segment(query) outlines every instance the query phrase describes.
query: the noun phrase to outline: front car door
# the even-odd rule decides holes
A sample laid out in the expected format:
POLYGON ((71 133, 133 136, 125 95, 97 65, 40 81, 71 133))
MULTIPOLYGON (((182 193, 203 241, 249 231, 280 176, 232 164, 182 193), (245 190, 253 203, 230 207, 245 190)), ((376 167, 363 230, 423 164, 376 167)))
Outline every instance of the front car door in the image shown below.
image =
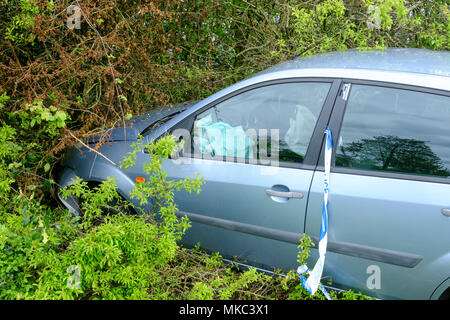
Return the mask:
POLYGON ((203 249, 220 252, 224 256, 243 263, 263 268, 275 267, 285 269, 295 268, 298 242, 304 230, 304 219, 309 190, 315 166, 320 150, 320 144, 310 144, 317 132, 323 130, 330 113, 339 86, 338 82, 314 80, 306 81, 287 80, 244 88, 200 109, 183 122, 183 126, 170 131, 185 140, 185 149, 181 158, 166 161, 164 166, 169 178, 178 179, 199 173, 205 180, 199 195, 192 195, 182 192, 177 194, 175 200, 182 215, 187 215, 193 225, 182 239, 186 246, 193 246, 199 243, 203 249))
MULTIPOLYGON (((448 92, 411 87, 348 80, 343 86, 333 111, 330 127, 334 137, 334 166, 331 171, 329 190, 329 223, 328 236, 329 242, 324 271, 333 284, 355 289, 380 298, 428 299, 439 285, 450 276, 450 221, 448 216, 450 205, 450 97, 448 92)), ((319 171, 313 178, 306 220, 306 233, 316 237, 320 229, 323 182, 319 171)), ((318 258, 314 249, 311 263, 318 258)))

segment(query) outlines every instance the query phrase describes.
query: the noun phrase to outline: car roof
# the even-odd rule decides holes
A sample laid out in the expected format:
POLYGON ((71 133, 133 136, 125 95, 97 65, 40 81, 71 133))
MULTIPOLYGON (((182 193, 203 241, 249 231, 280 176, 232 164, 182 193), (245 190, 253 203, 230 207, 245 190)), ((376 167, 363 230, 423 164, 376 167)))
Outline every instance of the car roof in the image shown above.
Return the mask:
POLYGON ((389 48, 382 50, 361 50, 353 49, 319 54, 311 56, 295 58, 265 70, 260 73, 267 73, 295 69, 316 69, 327 68, 353 70, 372 70, 389 72, 416 73, 431 75, 450 77, 450 51, 438 51, 426 49, 408 48, 389 48))
POLYGON ((435 51, 427 49, 401 48, 389 48, 381 50, 358 50, 354 49, 318 54, 311 56, 294 58, 264 70, 219 92, 213 98, 247 86, 268 81, 292 78, 320 78, 352 80, 354 79, 415 86, 419 87, 450 91, 450 51, 435 51))

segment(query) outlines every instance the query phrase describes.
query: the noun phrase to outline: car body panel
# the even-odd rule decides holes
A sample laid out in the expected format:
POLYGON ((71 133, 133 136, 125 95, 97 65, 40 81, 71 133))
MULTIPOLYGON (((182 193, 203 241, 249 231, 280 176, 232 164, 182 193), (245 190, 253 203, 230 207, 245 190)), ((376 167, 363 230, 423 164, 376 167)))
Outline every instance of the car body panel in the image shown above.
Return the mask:
POLYGON ((448 278, 439 285, 430 297, 430 300, 435 300, 447 298, 448 300, 448 296, 446 297, 442 297, 445 293, 449 293, 450 283, 450 278, 448 278))
MULTIPOLYGON (((113 177, 116 180, 117 190, 122 197, 134 205, 142 208, 146 212, 151 212, 152 207, 151 202, 147 204, 143 205, 136 199, 130 197, 130 191, 134 189, 135 183, 135 178, 137 175, 142 176, 142 170, 137 170, 133 176, 133 171, 127 172, 120 168, 119 165, 128 152, 132 151, 131 145, 135 141, 115 141, 100 149, 103 155, 109 159, 108 161, 94 152, 82 146, 73 147, 69 148, 68 152, 69 156, 64 160, 64 168, 59 176, 59 189, 67 186, 73 183, 78 177, 85 181, 95 182, 98 183, 113 177)), ((62 199, 58 191, 58 196, 62 203, 68 207, 74 214, 79 214, 77 199, 62 199)), ((137 158, 141 169, 143 163, 148 159, 147 155, 140 153, 137 158)))
MULTIPOLYGON (((324 272, 332 277, 334 283, 345 283, 352 288, 364 289, 369 276, 368 267, 374 265, 380 269, 380 289, 370 290, 370 294, 379 298, 391 298, 391 296, 401 296, 407 299, 427 299, 441 282, 450 275, 449 265, 450 219, 441 214, 440 209, 449 205, 448 195, 450 191, 450 185, 366 176, 362 177, 355 174, 331 173, 329 195, 329 221, 328 238, 331 242, 336 240, 368 246, 374 248, 393 250, 399 253, 415 254, 422 259, 412 267, 397 265, 392 262, 387 262, 381 257, 374 259, 363 259, 335 253, 328 254, 324 272)), ((306 220, 306 234, 317 236, 320 229, 320 217, 322 202, 323 179, 320 173, 316 172, 311 188, 306 220)), ((311 261, 318 257, 315 251, 311 261)))
POLYGON ((177 193, 175 199, 180 211, 215 218, 216 226, 211 223, 194 223, 182 240, 188 246, 194 246, 199 242, 202 248, 213 251, 220 247, 223 255, 229 257, 237 256, 239 261, 253 264, 257 262, 260 266, 268 268, 273 265, 273 251, 282 253, 277 260, 276 266, 287 270, 295 267, 297 247, 295 244, 279 240, 275 237, 267 238, 244 232, 218 227, 230 222, 236 222, 243 226, 255 226, 269 229, 274 232, 299 234, 298 241, 303 231, 307 197, 313 171, 293 168, 272 167, 239 163, 222 162, 218 166, 217 161, 191 158, 183 158, 176 161, 171 160, 164 162, 164 168, 171 179, 181 179, 198 173, 203 177, 204 181, 201 192, 194 196, 185 192, 177 193), (300 192, 304 195, 304 199, 289 199, 285 201, 279 201, 274 197, 267 196, 265 190, 275 185, 284 185, 292 191, 300 192))
MULTIPOLYGON (((125 131, 123 126, 102 132, 107 135, 107 139, 113 141, 117 141, 136 140, 139 134, 141 134, 145 129, 166 117, 180 113, 198 102, 198 100, 194 100, 183 103, 180 103, 151 110, 137 116, 132 117, 130 120, 125 120, 125 131)), ((88 139, 87 143, 97 143, 100 139, 102 135, 100 134, 96 136, 88 139)))
POLYGON ((379 71, 394 73, 423 74, 450 77, 450 60, 448 51, 442 51, 408 48, 388 48, 384 50, 361 50, 353 49, 333 52, 323 53, 305 57, 297 57, 269 68, 260 73, 271 73, 278 71, 297 69, 315 69, 320 68, 327 69, 331 68, 351 70, 379 71))

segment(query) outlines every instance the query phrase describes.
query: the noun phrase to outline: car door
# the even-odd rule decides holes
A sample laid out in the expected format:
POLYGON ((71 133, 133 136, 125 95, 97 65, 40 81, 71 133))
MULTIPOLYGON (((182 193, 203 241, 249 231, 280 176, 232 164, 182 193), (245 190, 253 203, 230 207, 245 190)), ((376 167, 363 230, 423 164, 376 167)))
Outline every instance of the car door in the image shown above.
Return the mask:
MULTIPOLYGON (((449 218, 450 198, 450 98, 448 92, 403 86, 356 81, 343 83, 329 124, 333 135, 334 154, 329 187, 329 221, 328 238, 329 242, 325 265, 325 282, 331 280, 334 285, 354 289, 381 298, 428 299, 439 285, 450 276, 450 222, 449 218)), ((319 170, 314 174, 306 218, 306 234, 317 236, 320 229, 323 182, 323 174, 319 170)), ((314 262, 318 255, 314 249, 309 263, 314 262)))
POLYGON ((288 269, 295 267, 298 241, 304 230, 304 219, 309 189, 320 149, 320 144, 310 143, 326 123, 338 88, 338 82, 332 87, 332 81, 317 80, 305 81, 288 80, 262 84, 238 90, 197 111, 184 122, 189 124, 171 131, 174 135, 182 136, 186 143, 182 157, 164 162, 164 166, 169 178, 176 179, 199 174, 205 179, 200 193, 196 195, 180 192, 174 197, 181 215, 187 215, 193 224, 182 239, 186 246, 193 246, 200 242, 202 249, 219 252, 224 256, 240 262, 264 268, 274 267, 288 269), (188 134, 190 139, 176 132, 181 130, 188 134))

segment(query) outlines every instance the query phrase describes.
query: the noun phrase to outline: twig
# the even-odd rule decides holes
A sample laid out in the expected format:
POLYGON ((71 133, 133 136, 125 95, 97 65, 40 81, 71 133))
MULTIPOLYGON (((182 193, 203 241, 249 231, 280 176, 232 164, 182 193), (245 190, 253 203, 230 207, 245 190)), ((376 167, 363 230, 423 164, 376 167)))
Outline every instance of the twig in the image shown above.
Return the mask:
MULTIPOLYGON (((78 1, 79 0, 75 0, 83 16, 87 23, 94 32, 96 33, 100 40, 102 44, 107 60, 109 69, 110 69, 111 75, 113 80, 113 84, 117 95, 117 100, 121 109, 125 140, 126 140, 126 132, 125 117, 124 110, 122 105, 120 91, 118 86, 117 83, 112 64, 110 60, 109 54, 108 52, 106 43, 105 43, 103 38, 99 32, 92 24, 85 13, 81 8, 81 6, 78 1)), ((107 47, 111 50, 112 50, 109 46, 107 47)))
POLYGON ((69 134, 72 137, 80 143, 85 147, 91 151, 95 152, 98 156, 99 155, 109 162, 115 166, 118 166, 114 162, 101 153, 85 144, 85 143, 74 135, 73 134, 70 130, 66 129, 66 130, 69 134))

